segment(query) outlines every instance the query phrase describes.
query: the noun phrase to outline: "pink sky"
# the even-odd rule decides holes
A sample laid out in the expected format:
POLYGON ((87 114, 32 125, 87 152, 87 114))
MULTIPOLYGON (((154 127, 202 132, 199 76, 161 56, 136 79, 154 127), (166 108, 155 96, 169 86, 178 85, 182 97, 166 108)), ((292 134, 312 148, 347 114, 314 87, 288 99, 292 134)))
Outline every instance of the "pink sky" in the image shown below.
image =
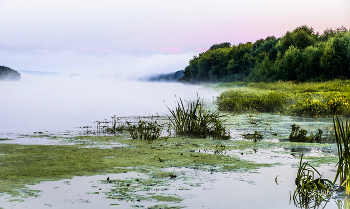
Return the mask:
POLYGON ((350 0, 337 0, 333 1, 325 0, 249 0, 245 1, 231 0, 218 0, 214 1, 204 0, 132 0, 126 1, 98 0, 50 1, 34 0, 30 1, 22 0, 0 1, 0 25, 1 29, 0 38, 0 65, 5 65, 20 70, 37 70, 73 73, 94 72, 98 71, 108 74, 119 74, 131 68, 143 66, 144 62, 148 63, 146 69, 139 69, 143 72, 153 72, 156 68, 160 71, 165 72, 183 69, 191 58, 216 43, 228 42, 235 44, 273 36, 279 37, 299 26, 304 25, 312 26, 316 31, 343 26, 350 28, 350 0), (163 67, 158 67, 159 63, 163 63, 163 67))

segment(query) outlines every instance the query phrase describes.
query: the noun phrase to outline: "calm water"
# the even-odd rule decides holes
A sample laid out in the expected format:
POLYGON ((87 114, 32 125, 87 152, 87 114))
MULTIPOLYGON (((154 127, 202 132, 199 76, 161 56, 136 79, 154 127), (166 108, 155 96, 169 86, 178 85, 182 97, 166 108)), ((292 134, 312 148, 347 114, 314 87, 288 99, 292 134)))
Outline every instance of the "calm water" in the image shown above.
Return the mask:
MULTIPOLYGON (((170 83, 124 82, 112 78, 50 77, 33 77, 23 76, 22 81, 18 82, 0 82, 1 99, 0 108, 0 135, 12 136, 16 138, 18 133, 49 132, 75 131, 79 126, 94 125, 93 121, 108 119, 113 115, 122 116, 138 116, 163 115, 168 112, 164 100, 170 108, 174 107, 175 95, 186 100, 196 100, 196 93, 208 101, 212 101, 219 93, 199 86, 170 83)), ((178 195, 184 199, 180 204, 166 203, 170 206, 185 206, 189 208, 296 208, 289 201, 290 193, 295 189, 294 180, 296 175, 299 159, 293 158, 290 154, 272 153, 263 150, 256 153, 242 156, 243 159, 264 163, 283 163, 269 168, 262 168, 252 172, 214 173, 188 169, 184 169, 186 179, 180 179, 172 181, 166 193, 178 195), (193 183, 199 182, 201 187, 189 187, 189 190, 182 190, 178 188, 186 187, 188 179, 193 183), (275 181, 276 175, 279 179, 275 181)), ((75 177, 69 180, 43 182, 37 185, 29 185, 29 189, 40 190, 39 197, 23 198, 24 202, 16 201, 12 202, 9 196, 0 194, 0 207, 9 208, 95 208, 99 207, 108 208, 119 205, 119 208, 132 208, 137 203, 107 199, 105 194, 113 186, 104 184, 100 180, 105 180, 107 176, 116 179, 143 175, 134 173, 118 174, 99 175, 90 177, 75 177)), ((286 133, 279 133, 281 123, 287 122, 288 129, 293 122, 290 117, 278 116, 265 116, 263 113, 260 117, 264 120, 260 123, 258 118, 238 118, 238 121, 228 121, 228 127, 237 131, 246 131, 244 125, 247 121, 254 122, 258 121, 260 125, 254 129, 263 131, 270 130, 282 135, 286 133)), ((323 166, 320 170, 324 175, 323 177, 332 179, 335 174, 333 165, 323 166)), ((331 121, 320 121, 297 121, 308 128, 315 123, 317 129, 321 125, 327 127, 331 121)), ((143 202, 137 205, 142 205, 146 208, 161 203, 153 202, 143 202)), ((35 139, 37 144, 54 143, 47 139, 35 139)), ((337 208, 335 201, 331 200, 325 208, 337 208)), ((16 140, 34 140, 32 139, 20 138, 16 140)))
POLYGON ((119 81, 113 78, 103 77, 94 78, 78 77, 32 77, 24 75, 20 82, 0 82, 0 92, 1 96, 0 111, 0 133, 9 132, 59 131, 72 130, 76 127, 88 125, 93 125, 93 121, 108 119, 113 115, 122 116, 147 116, 161 114, 165 114, 167 110, 165 103, 170 107, 174 107, 175 95, 186 100, 195 100, 197 92, 201 98, 212 100, 218 93, 198 86, 175 83, 165 83, 131 82, 119 81))

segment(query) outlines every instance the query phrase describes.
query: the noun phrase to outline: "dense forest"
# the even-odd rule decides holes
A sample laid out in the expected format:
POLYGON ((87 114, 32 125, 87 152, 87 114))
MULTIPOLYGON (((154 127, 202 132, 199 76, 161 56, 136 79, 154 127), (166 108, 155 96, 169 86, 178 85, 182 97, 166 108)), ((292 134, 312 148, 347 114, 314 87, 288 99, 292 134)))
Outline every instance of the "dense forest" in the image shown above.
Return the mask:
POLYGON ((350 32, 344 27, 333 29, 326 29, 322 34, 314 32, 314 28, 303 25, 290 32, 288 31, 283 37, 277 38, 273 36, 258 40, 254 43, 249 42, 231 46, 228 42, 212 45, 209 50, 200 54, 189 61, 189 65, 185 68, 184 75, 179 81, 186 83, 221 82, 246 81, 249 82, 268 82, 281 80, 286 81, 322 81, 336 79, 350 79, 350 32))
POLYGON ((19 72, 8 67, 2 66, 0 66, 0 80, 20 80, 21 77, 19 72))

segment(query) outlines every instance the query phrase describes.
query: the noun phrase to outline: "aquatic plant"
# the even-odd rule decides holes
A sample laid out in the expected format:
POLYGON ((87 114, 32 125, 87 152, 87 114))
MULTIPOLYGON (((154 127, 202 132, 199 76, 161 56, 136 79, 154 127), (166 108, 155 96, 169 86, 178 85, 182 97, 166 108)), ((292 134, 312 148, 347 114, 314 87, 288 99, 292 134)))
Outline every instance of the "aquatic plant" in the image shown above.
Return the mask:
POLYGON ((261 139, 263 138, 263 137, 260 132, 255 131, 253 134, 248 134, 250 133, 241 135, 246 139, 251 139, 255 142, 256 142, 261 139))
POLYGON ((322 202, 329 200, 333 192, 334 184, 327 179, 322 179, 322 176, 317 169, 307 162, 302 162, 303 153, 300 160, 299 167, 295 181, 296 186, 297 186, 294 192, 293 197, 294 204, 298 207, 303 208, 311 208, 310 206, 312 203, 314 208, 315 208, 321 205, 322 202), (317 174, 319 178, 315 178, 315 174, 317 174))
POLYGON ((230 138, 230 134, 222 124, 219 118, 219 112, 211 112, 205 109, 202 102, 198 96, 197 101, 189 101, 185 106, 181 98, 177 101, 177 105, 173 111, 167 106, 170 113, 168 116, 171 125, 174 130, 176 135, 183 136, 187 136, 197 138, 204 138, 208 136, 211 136, 216 139, 220 139, 225 140, 230 138))
POLYGON ((136 124, 138 125, 133 124, 130 122, 126 121, 127 125, 127 130, 130 134, 133 139, 142 139, 146 140, 151 141, 158 139, 163 129, 164 124, 160 124, 156 122, 158 121, 150 122, 144 121, 142 120, 138 120, 140 121, 136 124))
POLYGON ((289 136, 289 141, 294 142, 312 142, 313 140, 313 139, 306 136, 307 132, 306 130, 302 129, 300 129, 300 126, 295 124, 291 125, 292 128, 291 133, 289 136))
POLYGON ((339 176, 341 186, 342 185, 346 187, 346 194, 350 196, 350 170, 349 172, 350 166, 350 146, 349 148, 350 142, 350 124, 348 123, 348 119, 346 119, 345 123, 340 121, 338 117, 333 117, 334 131, 335 139, 337 144, 338 154, 338 166, 336 175, 334 180, 333 183, 335 183, 339 176))
POLYGON ((311 143, 315 141, 319 143, 321 142, 322 138, 323 131, 319 129, 318 128, 318 133, 314 135, 311 131, 311 134, 308 136, 306 136, 307 132, 308 131, 304 129, 300 129, 300 126, 295 124, 291 125, 292 129, 288 139, 292 142, 309 142, 311 143))
POLYGON ((126 130, 127 130, 127 126, 126 124, 121 122, 121 118, 116 116, 116 115, 112 116, 111 117, 112 121, 108 121, 111 123, 111 126, 108 126, 106 129, 106 130, 108 133, 112 133, 114 134, 118 132, 120 132, 126 130))

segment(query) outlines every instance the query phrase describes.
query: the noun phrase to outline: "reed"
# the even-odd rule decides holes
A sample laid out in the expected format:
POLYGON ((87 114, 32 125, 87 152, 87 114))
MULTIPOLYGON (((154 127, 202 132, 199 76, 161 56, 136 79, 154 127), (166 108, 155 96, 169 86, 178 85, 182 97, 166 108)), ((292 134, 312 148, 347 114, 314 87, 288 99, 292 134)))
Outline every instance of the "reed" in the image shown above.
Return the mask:
POLYGON ((350 174, 349 170, 350 166, 350 151, 349 147, 350 139, 350 125, 348 121, 348 119, 346 119, 345 124, 342 120, 341 122, 338 117, 333 117, 334 131, 335 139, 337 144, 338 154, 338 166, 336 175, 334 180, 333 183, 335 183, 339 176, 340 183, 343 187, 345 184, 346 190, 346 194, 349 195, 350 193, 350 174))
POLYGON ((211 136, 217 139, 230 139, 230 134, 222 124, 222 123, 219 119, 219 112, 211 112, 205 109, 199 97, 198 96, 196 101, 190 101, 185 105, 181 98, 178 100, 175 108, 176 109, 172 110, 167 106, 170 113, 168 116, 171 125, 174 130, 175 134, 181 136, 187 136, 197 138, 206 138, 207 136, 211 136))
POLYGON ((325 201, 329 200, 333 192, 334 184, 327 179, 322 179, 322 176, 317 169, 307 162, 302 162, 303 154, 301 156, 298 172, 295 181, 297 187, 294 192, 293 197, 294 204, 298 207, 303 208, 311 208, 310 206, 312 203, 314 208, 318 207, 325 201), (315 174, 316 174, 320 177, 315 180, 315 174))

